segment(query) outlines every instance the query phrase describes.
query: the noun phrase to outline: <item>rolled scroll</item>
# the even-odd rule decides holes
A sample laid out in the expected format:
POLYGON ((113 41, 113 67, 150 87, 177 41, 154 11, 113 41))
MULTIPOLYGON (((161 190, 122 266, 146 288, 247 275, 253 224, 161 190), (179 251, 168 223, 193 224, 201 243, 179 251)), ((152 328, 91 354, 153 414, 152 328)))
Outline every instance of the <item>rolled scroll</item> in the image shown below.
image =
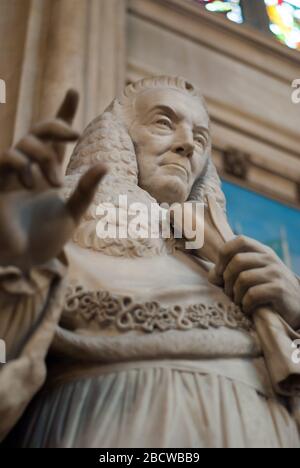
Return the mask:
MULTIPOLYGON (((273 311, 268 307, 261 307, 254 312, 253 317, 256 330, 261 344, 265 359, 266 364, 273 387, 276 393, 286 396, 300 396, 300 365, 293 361, 292 357, 295 350, 294 340, 300 339, 300 335, 291 328, 280 315, 273 311)), ((216 263, 220 250, 225 243, 233 239, 235 236, 228 223, 224 213, 217 203, 214 195, 207 195, 204 211, 204 217, 197 217, 197 210, 193 209, 193 202, 186 202, 183 211, 180 205, 172 207, 170 216, 174 226, 177 230, 182 230, 183 236, 191 242, 191 230, 185 231, 184 224, 188 225, 201 226, 204 230, 204 244, 201 249, 193 251, 194 254, 211 262, 216 263), (184 216, 193 217, 188 223, 184 223, 183 216, 180 222, 180 213, 184 212, 184 216)))

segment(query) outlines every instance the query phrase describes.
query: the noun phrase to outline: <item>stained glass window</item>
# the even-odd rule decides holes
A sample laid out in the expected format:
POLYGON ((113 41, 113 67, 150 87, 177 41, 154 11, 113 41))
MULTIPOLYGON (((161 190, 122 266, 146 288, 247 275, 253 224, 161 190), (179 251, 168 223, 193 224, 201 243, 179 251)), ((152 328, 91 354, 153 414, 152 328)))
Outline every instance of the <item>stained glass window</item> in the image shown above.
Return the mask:
POLYGON ((292 0, 288 1, 280 0, 264 0, 266 5, 267 11, 270 21, 270 28, 273 34, 283 43, 292 48, 300 50, 300 0, 292 0))
POLYGON ((240 0, 226 0, 222 1, 216 0, 194 0, 198 3, 205 6, 206 9, 213 12, 223 13, 230 20, 237 23, 243 23, 244 21, 242 10, 240 3, 240 0))

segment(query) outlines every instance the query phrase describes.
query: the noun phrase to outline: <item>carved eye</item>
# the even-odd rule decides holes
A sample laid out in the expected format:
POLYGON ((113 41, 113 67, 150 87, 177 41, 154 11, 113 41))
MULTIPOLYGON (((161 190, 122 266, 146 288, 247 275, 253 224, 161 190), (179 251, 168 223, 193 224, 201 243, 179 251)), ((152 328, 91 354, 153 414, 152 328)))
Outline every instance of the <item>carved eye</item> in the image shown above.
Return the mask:
POLYGON ((160 126, 165 128, 172 129, 172 123, 170 119, 166 117, 162 117, 164 118, 159 118, 156 122, 156 124, 160 126))
POLYGON ((205 138, 201 135, 196 135, 194 139, 195 139, 195 142, 199 145, 203 146, 204 147, 206 143, 206 142, 205 138))

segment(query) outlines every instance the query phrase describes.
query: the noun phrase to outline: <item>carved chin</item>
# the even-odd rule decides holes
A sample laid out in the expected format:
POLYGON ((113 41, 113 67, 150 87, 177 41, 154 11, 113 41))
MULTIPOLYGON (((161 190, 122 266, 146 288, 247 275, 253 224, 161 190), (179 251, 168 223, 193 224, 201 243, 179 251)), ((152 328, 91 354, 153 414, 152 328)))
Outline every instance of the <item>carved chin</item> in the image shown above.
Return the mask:
POLYGON ((187 184, 183 181, 181 177, 177 176, 165 176, 160 178, 160 183, 155 185, 152 189, 152 194, 149 189, 149 193, 160 203, 168 203, 170 204, 176 202, 181 203, 187 200, 188 191, 187 184))

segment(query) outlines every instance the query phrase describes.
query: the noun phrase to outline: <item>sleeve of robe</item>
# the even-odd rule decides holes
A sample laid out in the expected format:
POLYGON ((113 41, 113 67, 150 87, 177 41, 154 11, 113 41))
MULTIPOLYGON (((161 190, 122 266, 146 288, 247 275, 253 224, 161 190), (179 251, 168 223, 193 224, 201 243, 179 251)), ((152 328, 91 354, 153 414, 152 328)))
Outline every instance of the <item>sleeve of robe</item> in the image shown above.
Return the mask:
POLYGON ((5 345, 6 356, 2 357, 0 367, 0 441, 2 441, 21 416, 32 398, 44 383, 46 376, 46 370, 45 359, 54 335, 56 326, 60 318, 63 304, 65 289, 65 277, 67 269, 67 262, 63 253, 59 259, 55 259, 40 267, 33 269, 26 275, 14 267, 0 267, 0 334, 2 354, 5 345))

